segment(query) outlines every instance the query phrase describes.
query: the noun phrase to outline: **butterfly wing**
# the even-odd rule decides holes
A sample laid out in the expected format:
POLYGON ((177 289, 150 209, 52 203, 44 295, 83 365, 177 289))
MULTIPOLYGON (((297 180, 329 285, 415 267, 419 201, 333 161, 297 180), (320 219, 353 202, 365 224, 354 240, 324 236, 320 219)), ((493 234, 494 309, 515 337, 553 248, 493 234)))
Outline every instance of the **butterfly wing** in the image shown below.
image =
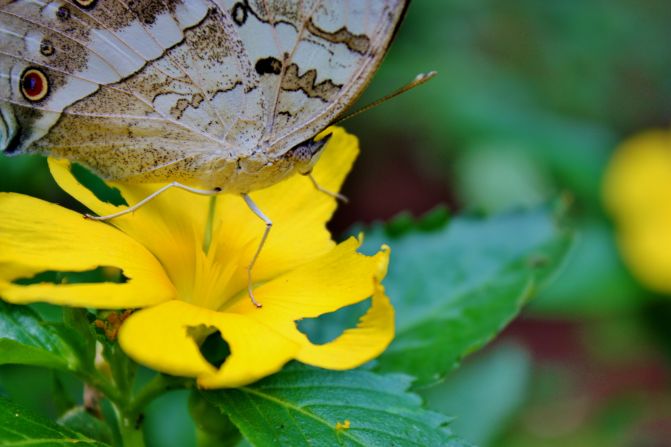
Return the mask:
POLYGON ((407 0, 302 0, 198 0, 178 1, 140 0, 0 1, 0 148, 10 152, 37 151, 65 157, 87 164, 106 178, 148 181, 173 180, 195 183, 214 169, 233 169, 236 160, 252 157, 269 160, 312 136, 329 124, 359 94, 382 59, 407 0))
POLYGON ((189 171, 180 167, 221 144, 203 128, 208 123, 218 123, 216 109, 206 100, 190 113, 179 113, 180 98, 194 103, 202 93, 190 76, 178 64, 164 58, 168 49, 186 40, 185 31, 202 22, 209 11, 209 3, 190 0, 167 8, 163 2, 149 1, 121 3, 115 0, 94 2, 85 8, 81 2, 4 1, 0 6, 0 96, 4 129, 3 146, 8 152, 37 151, 70 158, 85 163, 107 178, 122 179, 144 172, 160 172, 163 166, 170 166, 177 180, 189 180, 189 171), (49 90, 44 97, 35 99, 26 94, 26 72, 44 75, 49 90))
POLYGON ((313 136, 332 122, 360 95, 381 62, 408 4, 406 0, 333 0, 329 1, 307 0, 299 2, 260 0, 242 2, 228 1, 226 7, 246 9, 246 13, 237 13, 238 33, 247 53, 247 58, 252 61, 264 87, 267 104, 264 117, 265 127, 260 143, 271 153, 281 153, 313 136), (265 36, 260 42, 276 42, 275 46, 268 44, 253 44, 255 36, 265 36))

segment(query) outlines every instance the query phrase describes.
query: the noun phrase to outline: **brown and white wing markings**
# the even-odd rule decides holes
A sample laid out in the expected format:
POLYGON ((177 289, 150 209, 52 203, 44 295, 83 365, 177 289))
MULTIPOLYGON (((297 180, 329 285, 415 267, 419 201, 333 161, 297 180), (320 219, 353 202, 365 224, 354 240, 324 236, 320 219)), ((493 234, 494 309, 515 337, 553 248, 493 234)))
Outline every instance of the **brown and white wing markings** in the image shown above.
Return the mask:
MULTIPOLYGON (((75 2, 0 2, 0 32, 3 36, 0 52, 0 99, 12 105, 13 119, 2 120, 7 126, 5 147, 21 151, 32 145, 31 149, 68 157, 89 165, 108 178, 124 178, 146 171, 156 172, 157 163, 169 164, 194 158, 193 154, 202 154, 222 145, 200 125, 218 121, 216 110, 202 98, 201 90, 183 69, 170 64, 164 57, 168 45, 175 45, 185 39, 182 31, 202 21, 209 12, 208 3, 189 0, 167 8, 163 2, 133 2, 145 13, 142 21, 118 0, 96 1, 94 7, 82 8, 75 2), (39 101, 30 101, 20 90, 22 73, 35 67, 48 78, 49 94, 39 101), (169 30, 161 39, 150 33, 152 20, 169 30), (188 100, 188 107, 200 113, 185 114, 180 108, 188 100), (166 14, 174 18, 172 27, 167 25, 166 14)), ((3 107, 3 117, 8 116, 6 103, 3 107)))
POLYGON ((365 0, 357 1, 339 0, 302 2, 299 13, 294 16, 291 6, 296 2, 256 0, 248 3, 267 4, 280 4, 284 6, 270 8, 277 14, 270 19, 276 23, 293 23, 296 29, 296 38, 282 65, 278 92, 271 115, 272 124, 266 137, 270 152, 282 152, 309 138, 327 126, 360 95, 381 62, 407 5, 407 0, 365 0))
POLYGON ((244 159, 265 165, 329 125, 361 92, 382 59, 409 0, 15 0, 0 0, 0 150, 37 151, 63 156, 88 165, 107 178, 143 181, 179 180, 188 183, 207 183, 213 170, 232 170, 244 159), (44 75, 49 94, 30 96, 24 87, 34 88, 44 75), (26 84, 26 72, 32 70, 33 80, 26 84))

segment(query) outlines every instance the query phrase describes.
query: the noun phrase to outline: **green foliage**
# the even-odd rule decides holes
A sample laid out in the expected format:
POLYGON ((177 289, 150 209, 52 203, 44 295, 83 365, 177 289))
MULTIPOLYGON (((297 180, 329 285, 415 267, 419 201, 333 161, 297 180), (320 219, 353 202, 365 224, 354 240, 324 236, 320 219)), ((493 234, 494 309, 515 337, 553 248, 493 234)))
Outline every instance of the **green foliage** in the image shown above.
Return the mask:
POLYGON ((59 446, 70 446, 74 444, 84 446, 95 446, 102 447, 108 445, 91 439, 81 434, 42 418, 20 407, 8 400, 0 397, 0 437, 1 445, 7 447, 32 445, 59 446))
POLYGON ((441 229, 428 232, 411 231, 390 241, 384 227, 379 226, 367 234, 366 247, 377 247, 384 242, 388 242, 394 247, 385 285, 397 312, 397 334, 395 340, 379 360, 380 369, 386 371, 402 371, 418 377, 417 385, 424 386, 435 382, 456 366, 461 358, 479 348, 491 339, 517 315, 521 308, 536 292, 538 288, 557 268, 571 244, 571 236, 559 227, 547 209, 513 213, 492 218, 458 217, 441 229))
POLYGON ((17 364, 32 365, 64 370, 78 370, 81 366, 81 360, 78 352, 72 342, 76 339, 76 335, 70 328, 60 325, 44 322, 33 310, 26 306, 11 305, 0 300, 0 364, 17 364))
POLYGON ((364 446, 408 446, 425 445, 460 446, 465 444, 457 438, 445 427, 449 419, 437 413, 423 409, 419 396, 406 392, 413 378, 403 375, 380 375, 369 371, 357 370, 344 373, 317 369, 293 364, 281 372, 254 385, 235 389, 203 393, 206 399, 218 406, 230 418, 253 445, 329 446, 333 445, 364 446), (346 424, 349 420, 349 428, 339 427, 337 423, 346 424))
POLYGON ((62 315, 63 325, 71 330, 71 333, 76 334, 71 343, 78 353, 80 358, 80 362, 89 369, 92 369, 94 363, 96 352, 96 342, 100 337, 97 336, 92 323, 95 319, 94 315, 85 309, 75 308, 62 308, 62 315))
POLYGON ((488 350, 483 354, 477 354, 440 384, 434 387, 422 390, 421 394, 425 399, 428 408, 448 414, 458 415, 450 426, 458 433, 479 446, 498 445, 491 443, 499 437, 520 409, 526 399, 531 383, 532 366, 530 354, 522 347, 511 343, 507 343, 488 350))
POLYGON ((566 266, 552 283, 541 294, 538 300, 530 304, 529 310, 536 315, 573 317, 577 314, 591 317, 602 315, 610 316, 627 312, 636 312, 647 302, 651 301, 632 278, 620 259, 615 242, 615 235, 609 224, 600 219, 582 219, 579 225, 580 229, 575 243, 566 257, 566 266))
POLYGON ((206 399, 201 392, 192 392, 189 397, 189 411, 196 424, 197 434, 200 447, 232 444, 240 438, 240 432, 227 416, 223 415, 219 408, 206 399))
MULTIPOLYGON (((191 392, 184 390, 162 394, 145 407, 143 426, 146 447, 187 447, 192 446, 207 447, 201 443, 196 444, 196 429, 194 425, 194 420, 190 417, 188 401, 191 392)), ((222 443, 214 445, 223 446, 233 445, 230 443, 222 443)), ((222 422, 221 414, 219 418, 222 422)))
POLYGON ((83 406, 75 406, 63 414, 58 420, 58 424, 93 439, 109 444, 111 444, 112 438, 112 433, 110 427, 102 420, 89 413, 83 406))
MULTIPOLYGON (((572 0, 551 3, 532 0, 482 1, 444 0, 414 2, 384 64, 363 98, 364 103, 380 97, 418 71, 436 70, 440 73, 434 81, 397 100, 399 105, 389 105, 355 119, 365 139, 376 143, 365 146, 367 150, 378 150, 382 156, 389 153, 388 145, 404 135, 423 135, 432 143, 416 149, 432 160, 448 160, 437 169, 447 181, 459 173, 460 164, 452 161, 482 150, 519 154, 540 168, 543 184, 555 184, 558 189, 568 188, 582 200, 598 206, 600 173, 619 136, 652 124, 666 124, 671 113, 671 85, 668 81, 671 63, 666 46, 671 10, 665 0, 648 0, 641 2, 583 2, 572 0), (371 136, 374 122, 378 132, 371 136)), ((479 196, 500 195, 487 177, 479 196)), ((478 170, 468 184, 483 180, 484 172, 478 170)), ((523 201, 538 191, 528 190, 520 196, 523 201)), ((481 205, 466 200, 468 207, 481 205)), ((508 205, 520 202, 511 197, 508 205)))

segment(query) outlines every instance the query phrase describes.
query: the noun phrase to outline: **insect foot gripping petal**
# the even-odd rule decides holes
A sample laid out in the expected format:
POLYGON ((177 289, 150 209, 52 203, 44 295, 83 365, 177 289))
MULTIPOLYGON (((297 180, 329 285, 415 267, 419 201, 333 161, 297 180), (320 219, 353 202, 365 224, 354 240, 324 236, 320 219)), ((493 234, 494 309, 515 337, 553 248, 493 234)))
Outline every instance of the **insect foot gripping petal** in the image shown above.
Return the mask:
POLYGON ((271 220, 262 212, 248 194, 242 194, 242 196, 249 209, 265 223, 266 227, 260 242, 252 259, 247 268, 248 276, 248 294, 252 302, 257 308, 261 308, 262 304, 256 301, 253 292, 252 270, 265 244, 273 224, 271 220))
POLYGON ((143 199, 134 205, 127 208, 119 212, 103 216, 95 216, 88 214, 84 214, 84 218, 99 221, 104 221, 119 217, 133 212, 140 208, 164 192, 172 188, 182 189, 192 193, 207 196, 217 195, 222 192, 221 188, 215 188, 211 190, 204 190, 195 188, 176 182, 172 182, 162 187, 153 193, 143 199))

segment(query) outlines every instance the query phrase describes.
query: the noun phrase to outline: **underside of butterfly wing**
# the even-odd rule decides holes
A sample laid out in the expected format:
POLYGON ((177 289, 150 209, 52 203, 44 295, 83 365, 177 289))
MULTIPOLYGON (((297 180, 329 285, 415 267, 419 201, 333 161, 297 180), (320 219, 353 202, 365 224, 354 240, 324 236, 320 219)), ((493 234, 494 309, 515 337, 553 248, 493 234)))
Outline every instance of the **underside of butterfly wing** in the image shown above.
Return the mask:
POLYGON ((176 181, 242 193, 269 185, 294 172, 297 166, 289 151, 328 126, 361 92, 382 59, 406 5, 407 0, 302 0, 199 0, 177 1, 144 0, 50 1, 0 1, 0 150, 17 153, 33 151, 80 161, 108 179, 143 182, 176 181))

